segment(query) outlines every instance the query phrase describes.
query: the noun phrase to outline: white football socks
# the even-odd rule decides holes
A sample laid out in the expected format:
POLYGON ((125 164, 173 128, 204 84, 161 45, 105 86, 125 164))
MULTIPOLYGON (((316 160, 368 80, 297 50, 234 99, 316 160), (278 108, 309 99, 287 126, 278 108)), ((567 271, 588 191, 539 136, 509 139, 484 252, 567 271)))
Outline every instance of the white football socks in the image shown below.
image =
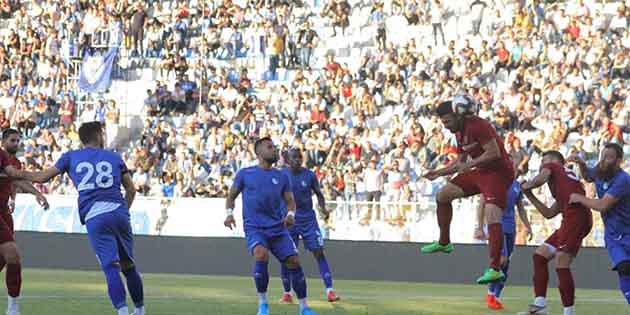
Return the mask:
POLYGON ((567 315, 574 315, 574 306, 569 306, 571 307, 564 307, 564 313, 562 314, 567 315))
POLYGON ((545 302, 545 297, 535 297, 534 304, 535 305, 541 307, 545 307, 546 303, 545 302))
POLYGON ((125 306, 119 309, 118 308, 118 312, 117 315, 129 315, 129 311, 127 306, 125 306))
POLYGON ((18 297, 13 298, 15 297, 8 296, 7 309, 9 311, 18 310, 18 297))
POLYGON ((300 310, 302 310, 306 308, 308 308, 307 300, 305 297, 304 299, 300 299, 298 300, 299 302, 299 306, 300 310))
POLYGON ((257 293, 259 298, 259 304, 268 304, 267 293, 265 292, 263 293, 257 293))

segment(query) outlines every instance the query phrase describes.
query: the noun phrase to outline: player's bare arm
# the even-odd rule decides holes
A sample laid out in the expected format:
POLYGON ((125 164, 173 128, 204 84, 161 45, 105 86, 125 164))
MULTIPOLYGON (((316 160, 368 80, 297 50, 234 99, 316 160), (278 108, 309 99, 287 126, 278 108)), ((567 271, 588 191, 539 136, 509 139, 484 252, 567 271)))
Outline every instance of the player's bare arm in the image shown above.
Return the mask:
POLYGON ((609 194, 605 194, 602 198, 592 199, 580 194, 573 193, 570 197, 570 203, 578 203, 582 205, 587 208, 589 208, 602 213, 606 212, 614 206, 618 202, 617 198, 609 194))
POLYGON ((482 147, 484 152, 476 158, 470 160, 459 165, 458 172, 462 172, 470 169, 476 167, 492 162, 501 158, 501 152, 497 143, 496 139, 492 139, 484 145, 482 147))
POLYGON ((576 155, 572 155, 567 158, 567 162, 571 162, 577 164, 580 171, 580 173, 583 179, 588 182, 592 182, 595 180, 589 176, 588 168, 585 161, 580 158, 580 157, 576 155))
POLYGON ((550 170, 546 168, 542 168, 539 173, 538 175, 528 181, 524 182, 521 186, 522 191, 525 192, 529 191, 533 189, 541 186, 548 182, 550 178, 551 174, 551 170, 550 170))
POLYGON ((483 198, 480 198, 479 205, 477 209, 476 216, 476 223, 474 231, 474 238, 478 240, 486 240, 487 238, 483 229, 483 227, 485 223, 485 202, 483 198))
POLYGON ((295 215, 296 205, 294 197, 292 192, 288 191, 283 192, 283 197, 287 206, 287 214, 284 220, 284 222, 286 226, 290 226, 294 224, 295 222, 295 215))
POLYGON ((526 209, 525 208, 522 199, 520 199, 517 203, 517 209, 519 217, 525 228, 527 232, 527 237, 528 241, 532 241, 533 235, 531 225, 528 218, 526 209))
POLYGON ((13 179, 21 179, 33 182, 42 183, 48 182, 50 180, 61 173, 61 171, 55 167, 50 167, 42 171, 32 172, 20 170, 10 165, 4 167, 4 171, 7 175, 13 179))
POLYGON ((13 184, 17 191, 34 195, 39 205, 46 210, 50 209, 49 208, 49 204, 45 196, 38 190, 29 182, 25 180, 17 180, 12 182, 12 186, 13 184))
POLYGON ((531 190, 526 190, 528 191, 524 191, 525 196, 527 197, 534 206, 546 219, 550 219, 554 217, 560 213, 559 205, 555 202, 550 208, 542 202, 535 196, 531 190))
POLYGON ((135 199, 136 191, 135 184, 134 186, 133 181, 131 175, 127 172, 122 175, 121 184, 122 182, 123 187, 125 190, 125 197, 127 204, 128 208, 131 209, 131 207, 135 199))
POLYGON ((233 187, 231 187, 228 193, 228 195, 226 199, 226 208, 227 216, 224 222, 224 226, 228 227, 228 228, 232 229, 236 227, 236 223, 233 214, 234 209, 235 205, 235 201, 238 196, 240 192, 237 188, 233 187))
POLYGON ((320 188, 318 187, 314 187, 313 189, 313 193, 314 193, 317 199, 318 205, 319 210, 323 217, 324 221, 328 221, 328 220, 330 216, 330 212, 327 208, 325 203, 325 199, 323 194, 320 188))
POLYGON ((457 161, 446 167, 437 170, 433 170, 426 173, 422 176, 425 178, 432 181, 440 177, 447 176, 457 173, 460 168, 461 164, 463 164, 468 155, 463 154, 459 155, 459 156, 457 161))

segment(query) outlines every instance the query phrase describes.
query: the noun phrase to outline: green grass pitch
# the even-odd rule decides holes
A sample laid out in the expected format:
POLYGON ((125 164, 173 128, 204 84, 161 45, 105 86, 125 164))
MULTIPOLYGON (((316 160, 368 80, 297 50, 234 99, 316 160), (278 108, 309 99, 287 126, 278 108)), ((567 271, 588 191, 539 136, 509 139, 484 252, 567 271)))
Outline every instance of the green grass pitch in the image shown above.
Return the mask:
MULTIPOLYGON (((448 315, 514 314, 523 310, 531 300, 531 289, 527 287, 507 287, 504 292, 505 311, 492 311, 487 309, 483 300, 486 287, 474 285, 452 285, 421 283, 352 281, 335 280, 335 288, 343 300, 333 304, 325 301, 321 280, 317 278, 308 279, 310 305, 321 315, 416 315, 433 314, 448 315)), ((255 315, 257 302, 252 279, 244 277, 201 276, 166 274, 144 274, 145 288, 145 302, 148 315, 255 315)), ((104 277, 100 272, 30 269, 24 269, 21 309, 23 315, 98 315, 115 313, 107 298, 104 277)), ((601 315, 625 314, 630 310, 617 290, 587 290, 577 289, 576 310, 578 314, 601 315)), ((274 277, 269 284, 270 315, 297 314, 297 305, 280 305, 276 303, 282 290, 280 280, 274 277)), ((550 314, 562 314, 557 289, 550 287, 549 294, 550 314)), ((7 302, 1 302, 0 307, 5 308, 7 302)))

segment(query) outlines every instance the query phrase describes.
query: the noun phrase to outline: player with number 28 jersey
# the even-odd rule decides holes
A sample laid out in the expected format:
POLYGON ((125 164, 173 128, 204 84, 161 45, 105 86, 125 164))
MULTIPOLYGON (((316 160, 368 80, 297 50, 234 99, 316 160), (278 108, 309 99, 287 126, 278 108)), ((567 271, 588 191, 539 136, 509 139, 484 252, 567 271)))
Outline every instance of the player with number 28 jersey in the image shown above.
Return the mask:
POLYGON ((128 172, 126 165, 119 155, 113 152, 95 148, 87 148, 66 152, 60 158, 54 166, 60 171, 69 175, 79 193, 78 204, 79 213, 82 224, 100 214, 113 211, 118 211, 123 212, 129 215, 129 211, 120 189, 122 175, 128 172))
POLYGON ((66 173, 70 176, 78 192, 78 206, 81 223, 86 226, 90 243, 97 257, 106 278, 110 299, 118 315, 129 315, 126 299, 126 292, 120 275, 121 271, 126 279, 128 289, 135 306, 134 315, 144 315, 143 286, 142 279, 135 265, 133 247, 133 237, 129 209, 133 202, 136 191, 126 165, 118 154, 103 149, 103 132, 100 122, 90 122, 80 125, 79 136, 83 145, 82 149, 67 152, 62 155, 54 166, 38 172, 13 171, 11 176, 38 182, 46 182, 59 175, 66 173), (121 185, 126 191, 124 198, 121 192, 121 185))

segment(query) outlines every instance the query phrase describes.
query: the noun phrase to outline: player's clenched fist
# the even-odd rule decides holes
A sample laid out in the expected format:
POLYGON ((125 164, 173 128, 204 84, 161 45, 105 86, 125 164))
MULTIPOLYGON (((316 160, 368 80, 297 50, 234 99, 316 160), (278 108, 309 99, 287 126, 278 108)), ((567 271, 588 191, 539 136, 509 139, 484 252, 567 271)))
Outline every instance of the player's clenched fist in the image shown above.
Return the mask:
POLYGON ((289 214, 285 217, 284 222, 285 226, 289 227, 294 225, 295 224, 295 220, 294 215, 289 214))
POLYGON ((233 215, 228 215, 225 220, 223 225, 230 229, 232 229, 236 227, 236 223, 233 215))

